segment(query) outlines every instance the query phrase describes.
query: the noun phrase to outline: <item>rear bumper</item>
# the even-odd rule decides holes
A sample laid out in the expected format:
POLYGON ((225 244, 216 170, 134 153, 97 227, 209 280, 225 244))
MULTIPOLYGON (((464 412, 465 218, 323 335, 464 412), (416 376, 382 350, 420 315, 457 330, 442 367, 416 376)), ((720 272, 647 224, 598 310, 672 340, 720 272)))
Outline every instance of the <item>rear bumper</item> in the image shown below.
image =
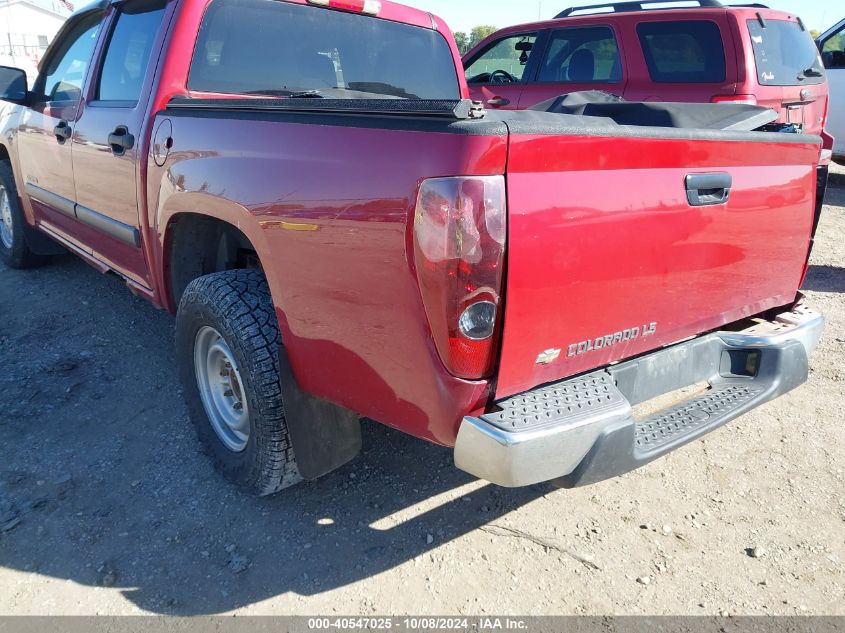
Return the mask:
POLYGON ((517 487, 555 480, 564 487, 587 485, 618 476, 649 463, 805 383, 809 375, 809 357, 818 345, 825 325, 823 316, 801 306, 740 332, 718 332, 580 377, 551 385, 498 403, 499 412, 463 419, 455 449, 455 466, 473 475, 504 487, 517 487), (655 399, 700 384, 697 395, 680 401, 658 403, 655 399))

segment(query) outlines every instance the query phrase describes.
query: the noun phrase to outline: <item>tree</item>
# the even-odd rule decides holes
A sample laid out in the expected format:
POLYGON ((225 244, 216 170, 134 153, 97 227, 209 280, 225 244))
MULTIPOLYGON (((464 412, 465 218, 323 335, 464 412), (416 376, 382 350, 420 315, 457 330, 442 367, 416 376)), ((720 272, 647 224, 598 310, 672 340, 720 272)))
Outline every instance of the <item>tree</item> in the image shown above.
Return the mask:
POLYGON ((498 30, 495 26, 484 25, 482 26, 478 26, 472 29, 468 46, 468 48, 472 48, 484 39, 498 30))
POLYGON ((469 50, 469 36, 464 32, 456 32, 453 34, 457 44, 459 52, 463 55, 469 50))
POLYGON ((821 34, 821 32, 817 30, 814 29, 810 31, 811 38, 815 40, 819 38, 821 34))

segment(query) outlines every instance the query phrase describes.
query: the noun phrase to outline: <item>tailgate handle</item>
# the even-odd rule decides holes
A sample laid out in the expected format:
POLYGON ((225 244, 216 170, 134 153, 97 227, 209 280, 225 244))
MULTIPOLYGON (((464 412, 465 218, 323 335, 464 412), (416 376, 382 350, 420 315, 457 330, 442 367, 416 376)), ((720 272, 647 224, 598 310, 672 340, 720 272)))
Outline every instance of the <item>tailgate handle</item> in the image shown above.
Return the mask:
POLYGON ((706 174, 690 174, 686 176, 686 187, 688 203, 692 206, 709 206, 727 203, 732 185, 732 176, 728 173, 708 173, 706 174))

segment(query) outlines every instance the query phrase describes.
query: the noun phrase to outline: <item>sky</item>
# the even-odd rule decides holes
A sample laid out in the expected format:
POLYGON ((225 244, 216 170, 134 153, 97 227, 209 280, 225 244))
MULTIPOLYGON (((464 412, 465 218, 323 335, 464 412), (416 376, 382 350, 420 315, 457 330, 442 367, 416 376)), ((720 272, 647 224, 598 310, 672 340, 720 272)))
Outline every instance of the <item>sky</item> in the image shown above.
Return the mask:
MULTIPOLYGON (((581 0, 397 0, 401 3, 416 7, 436 14, 444 19, 454 31, 463 31, 468 32, 475 26, 487 24, 501 28, 526 22, 536 21, 539 17, 552 18, 561 11, 571 6, 579 6, 606 2, 611 0, 595 0, 594 2, 581 0)), ((845 2, 840 0, 743 0, 743 2, 761 2, 773 8, 800 15, 809 28, 822 32, 845 17, 845 2)))

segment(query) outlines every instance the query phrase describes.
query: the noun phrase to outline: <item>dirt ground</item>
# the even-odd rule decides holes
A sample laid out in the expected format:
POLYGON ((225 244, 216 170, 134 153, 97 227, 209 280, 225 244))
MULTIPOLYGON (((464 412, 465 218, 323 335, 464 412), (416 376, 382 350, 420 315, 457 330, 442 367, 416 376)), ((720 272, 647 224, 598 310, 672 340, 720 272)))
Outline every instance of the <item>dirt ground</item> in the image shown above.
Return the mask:
POLYGON ((813 305, 825 312, 830 321, 808 385, 642 471, 590 488, 567 492, 542 486, 511 492, 476 481, 454 469, 449 452, 367 422, 364 431, 365 452, 354 463, 323 480, 262 500, 245 497, 220 480, 200 453, 175 384, 172 320, 74 258, 63 257, 39 271, 19 272, 0 267, 0 587, 0 614, 488 614, 845 614, 845 240, 845 170, 840 170, 839 188, 831 190, 806 291, 813 305))

